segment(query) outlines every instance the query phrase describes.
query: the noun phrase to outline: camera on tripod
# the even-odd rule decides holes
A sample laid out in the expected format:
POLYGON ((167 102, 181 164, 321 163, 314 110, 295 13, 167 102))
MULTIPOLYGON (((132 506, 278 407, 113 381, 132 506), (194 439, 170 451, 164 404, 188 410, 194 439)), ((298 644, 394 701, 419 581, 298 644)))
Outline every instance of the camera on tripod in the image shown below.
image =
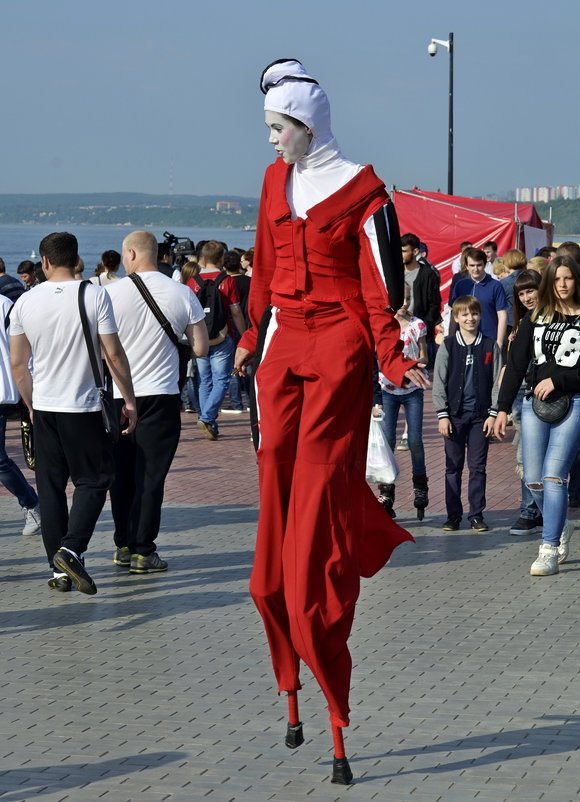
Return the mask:
POLYGON ((166 230, 163 234, 164 239, 171 249, 178 265, 186 261, 188 257, 196 253, 195 244, 190 238, 184 237, 178 237, 166 230))

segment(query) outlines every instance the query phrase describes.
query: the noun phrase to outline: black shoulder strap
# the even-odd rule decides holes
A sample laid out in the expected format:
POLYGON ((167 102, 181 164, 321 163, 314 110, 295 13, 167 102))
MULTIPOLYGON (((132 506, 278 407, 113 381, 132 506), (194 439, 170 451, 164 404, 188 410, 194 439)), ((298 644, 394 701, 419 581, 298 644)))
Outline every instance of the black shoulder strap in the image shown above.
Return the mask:
POLYGON ((91 335, 85 304, 84 298, 87 287, 91 282, 88 280, 83 280, 79 288, 78 299, 78 303, 82 326, 87 348, 96 386, 99 390, 103 388, 103 382, 91 335))
POLYGON ((12 304, 8 310, 7 314, 6 314, 4 322, 5 328, 7 330, 10 324, 10 316, 14 305, 12 302, 12 304))
POLYGON ((179 341, 171 325, 139 275, 135 273, 131 273, 128 277, 132 280, 158 321, 161 327, 175 346, 178 347, 179 341))

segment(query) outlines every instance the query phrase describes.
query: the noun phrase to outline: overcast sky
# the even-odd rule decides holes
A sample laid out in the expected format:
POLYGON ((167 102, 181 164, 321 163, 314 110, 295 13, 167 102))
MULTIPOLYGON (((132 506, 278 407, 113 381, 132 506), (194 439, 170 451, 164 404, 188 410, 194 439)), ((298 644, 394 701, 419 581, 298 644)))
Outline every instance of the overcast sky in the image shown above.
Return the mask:
POLYGON ((274 158, 263 121, 263 98, 257 85, 263 66, 280 57, 297 57, 330 95, 334 131, 345 155, 358 163, 372 163, 387 185, 447 190, 448 54, 442 48, 434 59, 426 55, 429 40, 455 34, 455 193, 471 195, 500 193, 522 185, 580 183, 580 106, 579 101, 580 3, 576 0, 485 0, 356 0, 204 0, 100 0, 90 3, 79 0, 3 0, 0 10, 0 86, 1 96, 0 193, 133 191, 159 193, 258 195, 265 166, 274 158))

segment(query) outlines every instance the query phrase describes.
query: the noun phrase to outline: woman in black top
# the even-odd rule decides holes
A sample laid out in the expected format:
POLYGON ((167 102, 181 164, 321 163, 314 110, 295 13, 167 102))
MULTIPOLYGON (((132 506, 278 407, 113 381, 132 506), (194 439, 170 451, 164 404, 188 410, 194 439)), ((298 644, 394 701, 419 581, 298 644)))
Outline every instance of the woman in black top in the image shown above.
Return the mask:
POLYGON ((523 318, 509 352, 507 366, 499 395, 495 434, 500 439, 505 436, 507 415, 531 363, 529 390, 522 404, 522 440, 524 479, 543 515, 543 535, 538 557, 530 568, 531 575, 542 576, 558 573, 558 567, 568 556, 572 525, 566 520, 568 475, 576 454, 580 437, 580 267, 570 256, 557 256, 546 269, 539 290, 538 307, 523 318), (532 409, 532 396, 548 401, 562 394, 570 395, 570 407, 561 421, 548 423, 540 419, 532 409))

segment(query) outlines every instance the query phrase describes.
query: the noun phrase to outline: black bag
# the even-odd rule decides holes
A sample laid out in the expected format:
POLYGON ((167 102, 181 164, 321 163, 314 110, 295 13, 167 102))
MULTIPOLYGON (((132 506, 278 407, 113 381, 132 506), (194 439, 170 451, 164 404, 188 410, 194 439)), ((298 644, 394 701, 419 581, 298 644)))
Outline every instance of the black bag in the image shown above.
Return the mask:
POLYGON ((78 300, 79 308, 83 330, 95 383, 99 394, 104 429, 110 441, 114 444, 118 442, 120 435, 120 420, 116 408, 112 393, 103 386, 103 381, 94 348, 85 307, 84 298, 87 286, 92 282, 85 280, 80 284, 78 300))
MULTIPOLYGON (((551 423, 556 423, 563 419, 567 414, 571 403, 571 395, 553 390, 546 399, 541 400, 535 395, 532 396, 532 408, 537 417, 544 422, 551 423)), ((537 383, 538 362, 534 359, 532 371, 531 387, 535 389, 537 383)))
POLYGON ((537 417, 544 422, 551 423, 556 423, 563 419, 567 414, 570 407, 571 399, 570 394, 563 394, 551 393, 547 399, 541 400, 534 395, 532 401, 532 408, 537 417))
POLYGON ((195 276, 195 280, 200 288, 197 297, 205 313, 205 320, 210 340, 215 339, 226 326, 228 319, 228 311, 225 307, 222 294, 219 290, 219 284, 227 277, 226 274, 222 274, 213 279, 203 279, 201 275, 195 276))
POLYGON ((154 299, 143 281, 137 274, 133 273, 128 276, 132 280, 160 324, 161 327, 175 346, 178 353, 179 367, 178 388, 180 394, 185 385, 187 378, 187 368, 189 360, 192 358, 192 350, 189 342, 183 342, 178 339, 171 325, 162 311, 154 299))
POLYGON ((34 431, 28 408, 22 401, 20 407, 20 418, 21 438, 24 456, 27 467, 31 470, 35 470, 34 434, 34 431))

